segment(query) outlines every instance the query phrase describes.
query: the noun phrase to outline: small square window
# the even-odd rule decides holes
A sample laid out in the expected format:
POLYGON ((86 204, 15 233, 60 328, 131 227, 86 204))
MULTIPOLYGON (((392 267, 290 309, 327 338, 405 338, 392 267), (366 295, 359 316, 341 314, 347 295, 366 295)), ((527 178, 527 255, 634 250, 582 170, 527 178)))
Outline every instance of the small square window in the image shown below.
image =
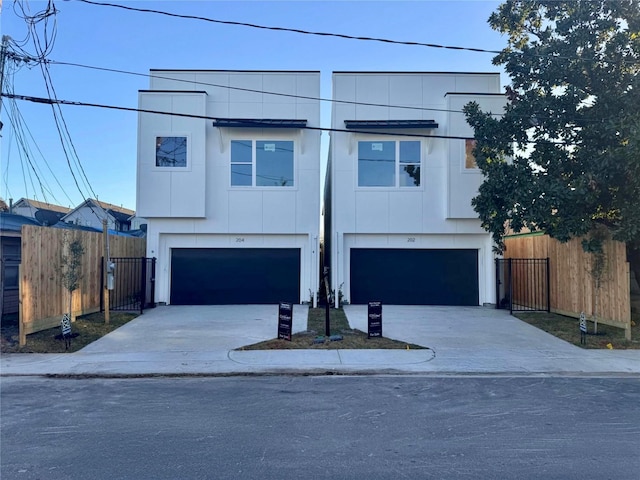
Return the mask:
POLYGON ((156 167, 187 167, 187 137, 182 136, 180 137, 156 137, 156 167))
POLYGON ((473 154, 473 150, 475 149, 476 145, 476 139, 465 139, 465 169, 478 169, 477 165, 476 160, 473 154))

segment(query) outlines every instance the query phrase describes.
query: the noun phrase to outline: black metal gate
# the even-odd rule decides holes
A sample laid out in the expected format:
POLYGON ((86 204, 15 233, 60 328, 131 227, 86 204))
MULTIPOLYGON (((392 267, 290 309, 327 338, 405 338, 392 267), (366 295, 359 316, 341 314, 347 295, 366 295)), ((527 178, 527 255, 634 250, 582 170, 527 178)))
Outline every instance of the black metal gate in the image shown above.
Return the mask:
POLYGON ((510 259, 496 259, 496 309, 508 309, 511 311, 550 311, 549 262, 549 258, 537 259, 508 258, 510 259))
MULTIPOLYGON (((155 276, 156 258, 134 257, 113 257, 109 259, 115 264, 114 275, 114 286, 109 295, 109 310, 114 311, 138 311, 142 314, 144 309, 155 307, 154 299, 155 293, 155 276)), ((104 261, 101 261, 101 292, 104 287, 104 261)), ((100 305, 101 311, 104 311, 104 298, 101 294, 100 305)))

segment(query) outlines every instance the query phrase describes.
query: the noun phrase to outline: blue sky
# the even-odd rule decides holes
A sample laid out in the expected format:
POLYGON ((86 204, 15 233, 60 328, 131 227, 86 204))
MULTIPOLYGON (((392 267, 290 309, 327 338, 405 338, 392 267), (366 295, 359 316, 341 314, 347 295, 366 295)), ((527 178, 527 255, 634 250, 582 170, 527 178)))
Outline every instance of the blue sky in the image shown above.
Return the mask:
MULTIPOLYGON (((48 59, 149 74, 154 69, 321 70, 322 98, 331 98, 331 72, 348 70, 383 71, 501 71, 503 85, 509 81, 501 69, 492 65, 493 54, 457 51, 304 35, 174 18, 70 1, 58 1, 54 42, 48 59)), ((67 165, 50 106, 21 101, 15 103, 28 129, 24 134, 29 143, 31 161, 44 186, 44 193, 19 144, 8 114, 12 110, 9 102, 3 98, 0 174, 0 195, 3 199, 27 197, 64 205, 76 205, 93 190, 101 200, 135 209, 137 113, 64 105, 62 111, 75 148, 91 188, 79 179, 77 187, 67 165)), ((273 2, 251 1, 220 2, 212 1, 149 1, 117 2, 113 3, 218 19, 354 35, 497 50, 505 46, 507 40, 488 26, 487 19, 501 2, 479 1, 354 1, 279 1, 273 2)), ((137 108, 137 91, 148 87, 148 78, 60 65, 50 65, 50 75, 59 99, 137 108)), ((11 81, 15 94, 44 97, 48 96, 40 67, 23 67, 6 80, 11 81)), ((15 14, 13 0, 4 0, 1 15, 1 33, 19 42, 26 38, 26 22, 15 14)), ((44 9, 46 1, 23 2, 33 14, 44 9)), ((330 127, 329 102, 322 104, 322 126, 330 127)), ((323 167, 326 163, 327 134, 323 133, 323 167)), ((33 54, 34 45, 28 42, 23 48, 33 54)), ((71 161, 77 176, 82 175, 71 161)))

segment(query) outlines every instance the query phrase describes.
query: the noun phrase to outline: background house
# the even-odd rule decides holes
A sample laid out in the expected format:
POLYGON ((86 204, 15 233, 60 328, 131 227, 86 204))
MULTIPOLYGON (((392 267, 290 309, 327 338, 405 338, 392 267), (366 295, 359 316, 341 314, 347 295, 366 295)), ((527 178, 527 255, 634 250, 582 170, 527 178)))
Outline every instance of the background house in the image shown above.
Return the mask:
POLYGON ((53 225, 59 221, 72 210, 70 208, 58 205, 38 201, 26 198, 22 198, 10 206, 11 213, 35 219, 43 225, 53 225))
POLYGON ((61 221, 77 225, 87 226, 99 229, 103 228, 102 222, 104 218, 108 218, 108 229, 118 231, 128 231, 131 227, 131 223, 130 218, 136 213, 129 209, 93 199, 87 199, 62 218, 61 221))
POLYGON ((12 214, 4 212, 0 212, 0 318, 6 319, 8 316, 17 315, 19 310, 19 266, 21 262, 21 229, 23 225, 41 225, 38 221, 32 218, 25 216, 12 214))
POLYGON ((177 304, 218 304, 275 303, 282 300, 298 303, 314 297, 318 289, 318 267, 320 192, 320 132, 305 127, 320 127, 319 72, 205 71, 152 70, 150 89, 139 92, 140 109, 179 113, 188 116, 177 116, 140 113, 138 129, 137 214, 147 219, 147 255, 157 257, 156 301, 177 304))
POLYGON ((498 73, 335 72, 333 76, 333 98, 348 103, 333 103, 332 128, 347 131, 331 133, 329 163, 325 188, 325 245, 327 261, 331 268, 331 285, 347 302, 360 303, 376 300, 392 304, 476 305, 495 302, 495 279, 491 238, 482 228, 470 203, 482 181, 482 176, 473 159, 473 132, 460 110, 467 102, 477 101, 485 111, 500 113, 504 104, 498 73))

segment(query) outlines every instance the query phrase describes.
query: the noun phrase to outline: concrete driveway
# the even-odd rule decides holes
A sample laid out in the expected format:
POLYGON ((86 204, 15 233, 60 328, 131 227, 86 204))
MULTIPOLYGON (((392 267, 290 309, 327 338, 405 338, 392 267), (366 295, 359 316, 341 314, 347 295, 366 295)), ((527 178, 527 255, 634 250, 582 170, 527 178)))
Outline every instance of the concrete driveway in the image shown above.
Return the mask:
MULTIPOLYGON (((139 317, 81 350, 82 353, 171 352, 225 352, 243 346, 277 337, 277 305, 222 305, 220 306, 163 306, 147 310, 139 317)), ((308 305, 294 305, 293 328, 294 333, 306 330, 308 311, 308 305)))
MULTIPOLYGON (((238 347, 277 337, 277 305, 250 305, 245 306, 166 306, 153 309, 78 352, 67 354, 9 354, 0 356, 0 375, 211 375, 227 375, 301 372, 306 374, 330 372, 353 373, 486 374, 609 374, 613 373, 640 375, 640 350, 585 350, 560 340, 513 317, 504 311, 480 307, 383 306, 383 333, 385 337, 422 345, 429 349, 363 350, 286 350, 234 351, 238 347)), ((363 305, 346 305, 345 311, 352 327, 367 332, 367 307, 363 305)), ((309 307, 294 305, 293 332, 305 331, 309 307)))
MULTIPOLYGON (((616 365, 616 371, 638 368, 639 351, 618 351, 584 350, 517 319, 504 310, 486 307, 403 306, 393 305, 383 305, 383 336, 432 348, 436 355, 434 364, 455 365, 458 371, 475 371, 500 372, 509 364, 511 371, 601 371, 608 360, 618 358, 623 366, 616 365), (634 368, 625 364, 627 360, 634 361, 634 368)), ((367 332, 367 305, 346 305, 344 309, 352 327, 367 332)))

